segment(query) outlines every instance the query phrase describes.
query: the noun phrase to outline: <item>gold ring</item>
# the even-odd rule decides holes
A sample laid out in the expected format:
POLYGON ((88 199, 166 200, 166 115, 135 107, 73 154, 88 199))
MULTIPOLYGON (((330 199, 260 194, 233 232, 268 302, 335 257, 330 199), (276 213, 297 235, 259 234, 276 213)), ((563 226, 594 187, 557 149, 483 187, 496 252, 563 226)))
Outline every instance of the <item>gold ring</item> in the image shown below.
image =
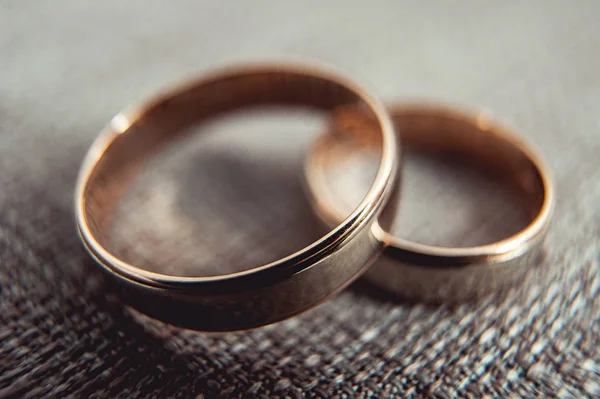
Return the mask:
MULTIPOLYGON (((458 302, 484 296, 519 280, 536 259, 549 224, 554 204, 553 184, 545 161, 532 144, 512 133, 485 113, 471 114, 444 106, 420 104, 395 104, 389 109, 404 148, 415 148, 429 152, 459 155, 508 178, 524 192, 531 206, 533 215, 527 227, 515 234, 500 241, 485 245, 461 248, 452 248, 420 244, 395 237, 381 228, 376 234, 386 247, 384 254, 364 275, 377 286, 409 299, 435 303, 446 302, 458 302)), ((325 222, 331 225, 342 219, 345 214, 342 199, 333 193, 324 173, 328 163, 337 162, 349 153, 348 144, 366 146, 379 142, 372 128, 372 118, 360 112, 350 112, 338 117, 339 127, 317 138, 307 156, 305 166, 308 193, 315 210, 325 222), (347 132, 361 132, 360 137, 348 137, 347 132)))
POLYGON ((326 68, 278 63, 230 67, 218 70, 154 98, 131 110, 118 114, 102 132, 90 148, 79 173, 75 196, 75 212, 77 227, 84 246, 105 272, 108 279, 126 304, 152 317, 177 326, 204 331, 225 331, 252 328, 282 320, 311 308, 342 289, 361 274, 383 249, 381 243, 374 238, 374 225, 385 216, 384 206, 396 191, 396 172, 398 160, 397 140, 390 117, 382 103, 351 80, 326 68), (142 163, 153 153, 192 123, 198 123, 218 114, 236 109, 271 104, 311 107, 334 115, 346 109, 359 107, 372 118, 381 137, 381 155, 377 175, 366 196, 356 209, 321 239, 285 258, 241 272, 213 277, 180 277, 152 272, 119 259, 106 249, 107 226, 117 200, 142 163))

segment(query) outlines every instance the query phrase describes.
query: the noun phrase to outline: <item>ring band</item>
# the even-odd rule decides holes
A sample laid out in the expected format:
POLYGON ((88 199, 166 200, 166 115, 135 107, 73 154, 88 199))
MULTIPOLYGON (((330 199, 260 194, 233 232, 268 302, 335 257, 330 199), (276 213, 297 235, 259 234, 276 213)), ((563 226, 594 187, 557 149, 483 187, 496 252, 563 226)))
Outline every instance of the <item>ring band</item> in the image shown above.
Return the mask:
MULTIPOLYGON (((377 237, 387 245, 383 255, 364 276, 379 287, 408 299, 434 303, 459 302, 485 296, 522 278, 529 267, 535 262, 550 220, 554 204, 553 186, 546 163, 533 145, 516 136, 484 114, 473 115, 444 106, 417 104, 398 104, 389 108, 404 148, 415 148, 426 152, 458 155, 512 180, 526 195, 533 209, 533 218, 525 229, 505 239, 491 244, 461 248, 453 248, 425 245, 394 237, 383 229, 378 230, 377 237)), ((347 155, 347 142, 356 144, 356 140, 339 140, 339 132, 360 131, 361 146, 378 142, 376 136, 368 133, 372 125, 371 119, 357 112, 344 115, 343 123, 356 125, 354 129, 335 129, 333 133, 321 136, 316 140, 306 158, 305 171, 309 193, 313 206, 322 219, 330 225, 342 219, 341 198, 334 195, 326 181, 324 171, 326 164, 347 155)))
POLYGON ((395 191, 398 156, 397 141, 392 122, 383 104, 349 79, 322 67, 281 64, 263 64, 224 68, 159 96, 130 111, 118 114, 95 141, 89 151, 80 170, 75 195, 75 212, 77 227, 85 248, 102 267, 108 279, 126 304, 154 318, 185 328, 207 331, 229 331, 256 327, 279 321, 309 309, 342 289, 361 274, 384 247, 374 237, 374 226, 380 218, 393 219, 384 206, 395 191), (105 248, 107 228, 115 203, 144 160, 186 127, 231 110, 270 104, 310 107, 333 115, 348 107, 359 107, 373 118, 382 144, 377 175, 362 203, 335 228, 321 239, 291 255, 271 263, 241 272, 212 277, 180 277, 152 272, 119 259, 105 248))

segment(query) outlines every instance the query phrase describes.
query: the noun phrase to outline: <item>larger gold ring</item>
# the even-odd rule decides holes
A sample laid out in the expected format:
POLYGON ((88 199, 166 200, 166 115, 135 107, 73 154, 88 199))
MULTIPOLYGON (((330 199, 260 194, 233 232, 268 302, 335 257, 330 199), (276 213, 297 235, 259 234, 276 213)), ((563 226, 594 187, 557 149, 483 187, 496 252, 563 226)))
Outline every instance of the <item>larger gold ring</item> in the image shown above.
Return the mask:
POLYGON ((182 327, 207 331, 221 331, 245 329, 273 323, 307 310, 343 288, 360 275, 382 250, 382 244, 374 238, 374 225, 381 216, 385 204, 395 191, 397 160, 397 141, 392 122, 383 104, 350 80, 322 67, 278 64, 226 68, 212 73, 157 97, 134 109, 117 115, 92 145, 81 167, 75 194, 75 213, 78 230, 88 252, 103 268, 125 303, 152 317, 182 327), (322 239, 283 259, 242 272, 213 277, 180 277, 152 272, 119 259, 106 249, 107 225, 117 199, 142 162, 163 144, 172 139, 185 127, 226 111, 265 104, 278 104, 313 107, 334 115, 344 109, 358 107, 371 116, 381 137, 381 156, 377 175, 365 198, 354 211, 322 239))
MULTIPOLYGON (((532 218, 527 227, 512 236, 491 244, 464 248, 455 248, 426 245, 395 237, 381 228, 376 235, 386 246, 384 254, 364 275, 378 286, 406 298, 428 302, 458 302, 484 296, 501 288, 506 288, 523 277, 529 266, 535 262, 550 221, 554 203, 553 185, 546 162, 532 144, 513 134, 485 113, 471 114, 444 106, 420 104, 398 104, 389 108, 404 148, 418 147, 422 151, 457 155, 475 162, 477 166, 490 169, 513 181, 525 193, 532 210, 532 218)), ((319 137, 306 158, 305 171, 308 189, 314 208, 324 221, 331 224, 343 219, 345 213, 342 199, 333 192, 325 173, 329 163, 337 162, 349 152, 348 142, 356 146, 358 141, 349 139, 347 132, 361 132, 358 143, 362 147, 380 142, 372 128, 372 118, 359 112, 350 112, 338 117, 341 127, 319 137)))

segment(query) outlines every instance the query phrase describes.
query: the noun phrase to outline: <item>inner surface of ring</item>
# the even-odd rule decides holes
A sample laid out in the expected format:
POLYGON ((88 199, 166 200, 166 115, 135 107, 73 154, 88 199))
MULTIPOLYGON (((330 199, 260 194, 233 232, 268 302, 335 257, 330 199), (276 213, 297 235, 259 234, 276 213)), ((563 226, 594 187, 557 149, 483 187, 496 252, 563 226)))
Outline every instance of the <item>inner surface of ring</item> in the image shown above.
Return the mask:
MULTIPOLYGON (((115 207, 144 162, 151 155, 177 136, 182 136, 192 126, 203 124, 232 111, 272 105, 309 108, 319 111, 327 116, 334 115, 349 107, 358 108, 367 113, 373 113, 360 96, 348 88, 326 79, 300 73, 294 73, 286 70, 279 73, 273 71, 235 76, 229 76, 190 87, 151 103, 137 113, 117 116, 105 134, 112 139, 86 181, 84 195, 84 212, 89 229, 99 244, 106 248, 109 240, 111 219, 115 216, 115 207)), ((370 114, 374 121, 376 115, 370 114)))
MULTIPOLYGON (((527 144, 505 130, 485 114, 470 116, 449 109, 425 106, 399 106, 390 108, 390 112, 402 141, 403 148, 413 154, 425 154, 427 158, 452 160, 475 170, 484 170, 486 176, 515 191, 524 203, 529 215, 527 223, 517 225, 518 229, 524 228, 540 214, 546 200, 546 187, 537 155, 531 151, 527 144)), ((349 137, 344 133, 349 129, 340 129, 340 133, 322 136, 307 159, 308 169, 314 172, 309 180, 313 195, 323 201, 320 205, 329 210, 329 219, 341 219, 343 199, 332 192, 331 183, 325 181, 324 170, 331 167, 331 163, 344 163, 341 158, 348 157, 355 147, 368 148, 377 146, 380 140, 374 132, 368 135, 370 119, 356 113, 344 115, 342 123, 356 127, 352 131, 361 131, 361 136, 349 137)), ((519 230, 513 230, 511 234, 518 234, 519 230)), ((431 203, 431 198, 422 200, 431 203)), ((500 239, 509 238, 502 235, 500 239)))
POLYGON ((425 113, 407 113, 401 116, 398 111, 394 120, 398 129, 402 132, 402 140, 406 147, 417 152, 429 153, 435 156, 459 158, 463 162, 470 164, 476 168, 482 168, 502 179, 513 184, 521 190, 529 208, 532 220, 536 217, 542 206, 545 196, 545 190, 543 180, 538 167, 534 162, 531 155, 525 152, 524 144, 520 142, 515 138, 504 133, 497 127, 483 114, 479 118, 474 120, 446 115, 429 115, 425 113))

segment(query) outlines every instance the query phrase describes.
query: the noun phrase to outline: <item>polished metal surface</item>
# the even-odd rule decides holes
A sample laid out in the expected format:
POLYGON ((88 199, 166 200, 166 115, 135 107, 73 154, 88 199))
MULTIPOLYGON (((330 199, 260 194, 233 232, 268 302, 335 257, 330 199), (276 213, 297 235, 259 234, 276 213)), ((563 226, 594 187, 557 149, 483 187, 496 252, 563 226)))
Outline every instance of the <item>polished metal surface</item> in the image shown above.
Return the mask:
POLYGON ((91 147, 81 167, 75 194, 75 216, 81 238, 90 255, 102 266, 108 278, 125 303, 152 317, 182 327, 207 331, 237 330, 256 327, 279 321, 311 308, 342 289, 361 274, 382 250, 384 245, 373 235, 377 219, 392 220, 393 207, 385 210, 385 205, 395 192, 398 149, 392 122, 383 104, 350 80, 326 68, 278 63, 224 68, 162 94, 138 107, 115 116, 91 147), (212 277, 180 277, 148 271, 144 266, 130 264, 116 257, 106 249, 108 229, 116 203, 143 162, 164 144, 173 139, 189 125, 204 122, 217 115, 233 110, 271 104, 313 108, 333 117, 347 109, 358 107, 373 119, 380 136, 380 160, 378 172, 368 193, 358 207, 320 240, 285 258, 241 272, 212 277))
MULTIPOLYGON (((470 247, 456 248, 426 245, 395 237, 383 228, 376 235, 386 246, 384 254, 364 275, 378 286, 406 298, 433 303, 462 301, 481 297, 517 282, 529 268, 536 264, 551 217, 554 204, 553 186, 547 165, 533 145, 502 126, 487 113, 473 114, 445 106, 426 104, 396 104, 389 108, 404 148, 427 152, 434 156, 452 155, 479 168, 483 168, 521 191, 531 212, 531 221, 525 228, 512 236, 490 244, 470 247)), ((334 194, 325 178, 325 170, 350 152, 350 145, 368 147, 380 142, 372 127, 372 118, 360 112, 341 114, 338 119, 341 127, 319 137, 306 158, 305 170, 308 192, 316 211, 324 221, 331 225, 342 219, 346 212, 340 197, 334 194), (349 131, 362 133, 354 137, 347 136, 349 131)))

